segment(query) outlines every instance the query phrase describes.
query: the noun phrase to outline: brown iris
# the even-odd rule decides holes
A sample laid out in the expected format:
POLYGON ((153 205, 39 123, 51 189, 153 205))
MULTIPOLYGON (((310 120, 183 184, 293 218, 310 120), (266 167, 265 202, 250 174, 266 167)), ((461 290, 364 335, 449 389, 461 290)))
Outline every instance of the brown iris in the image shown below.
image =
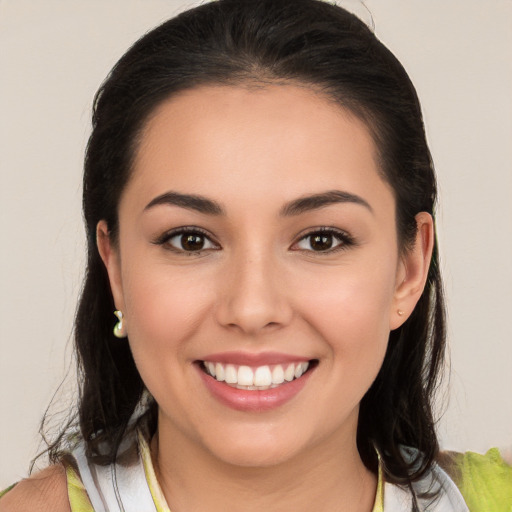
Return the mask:
POLYGON ((331 248, 333 244, 333 239, 332 235, 328 234, 315 234, 310 236, 310 242, 311 248, 315 251, 323 251, 327 250, 331 248))
POLYGON ((205 236, 198 234, 185 234, 181 236, 181 244, 184 250, 189 251, 197 251, 203 249, 205 241, 205 236))

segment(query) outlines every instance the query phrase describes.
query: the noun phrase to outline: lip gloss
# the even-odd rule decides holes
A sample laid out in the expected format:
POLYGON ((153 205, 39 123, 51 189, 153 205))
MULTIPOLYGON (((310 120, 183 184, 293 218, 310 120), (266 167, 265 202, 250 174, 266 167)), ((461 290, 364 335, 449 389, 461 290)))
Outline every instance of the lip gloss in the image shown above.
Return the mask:
POLYGON ((312 371, 308 371, 298 378, 290 382, 285 382, 276 387, 265 390, 252 390, 238 389, 229 385, 224 382, 220 382, 203 371, 198 364, 197 369, 205 385, 215 398, 225 405, 235 410, 251 412, 261 412, 275 409, 291 400, 301 391, 308 381, 312 371))

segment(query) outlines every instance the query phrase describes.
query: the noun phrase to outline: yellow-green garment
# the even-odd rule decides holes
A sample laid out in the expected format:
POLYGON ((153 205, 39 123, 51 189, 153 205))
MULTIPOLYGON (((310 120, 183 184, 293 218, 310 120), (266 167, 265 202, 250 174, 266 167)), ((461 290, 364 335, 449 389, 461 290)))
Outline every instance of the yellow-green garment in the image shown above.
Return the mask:
POLYGON ((446 461, 445 469, 458 487, 468 507, 471 512, 512 512, 512 467, 503 460, 498 449, 492 448, 484 455, 472 452, 443 454, 441 458, 446 461))

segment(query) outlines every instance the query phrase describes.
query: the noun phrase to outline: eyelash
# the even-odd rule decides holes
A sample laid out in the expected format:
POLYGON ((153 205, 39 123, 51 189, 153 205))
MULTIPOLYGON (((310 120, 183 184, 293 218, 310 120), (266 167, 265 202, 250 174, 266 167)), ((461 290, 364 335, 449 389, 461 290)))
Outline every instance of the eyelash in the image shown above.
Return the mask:
POLYGON ((195 226, 185 226, 167 232, 156 239, 153 243, 157 245, 165 246, 166 249, 179 254, 192 255, 199 255, 208 250, 217 250, 220 248, 218 243, 214 242, 211 236, 204 230, 195 226), (180 249, 170 244, 170 239, 177 237, 185 235, 198 235, 204 239, 209 241, 215 248, 200 249, 195 251, 189 251, 185 249, 180 249))
MULTIPOLYGON (((204 230, 195 226, 185 226, 167 232, 152 242, 156 245, 165 246, 166 249, 180 254, 190 255, 199 255, 206 251, 215 250, 219 250, 220 246, 217 242, 213 241, 211 236, 204 230), (210 247, 191 251, 184 249, 177 248, 170 244, 170 239, 185 235, 198 235, 204 239, 209 241, 214 247, 210 247)), ((297 246, 301 242, 316 235, 326 236, 330 236, 338 240, 339 243, 333 247, 325 250, 316 251, 311 249, 296 249, 300 251, 319 255, 326 254, 332 254, 344 250, 357 244, 351 235, 344 231, 328 227, 320 227, 309 231, 301 236, 291 247, 297 246)))
POLYGON ((317 255, 330 254, 345 250, 352 246, 356 245, 354 238, 346 232, 341 230, 329 227, 323 227, 319 228, 315 228, 300 237, 298 241, 294 243, 292 247, 298 244, 302 241, 317 235, 326 236, 330 236, 338 240, 340 242, 333 247, 322 251, 317 251, 306 249, 299 249, 299 250, 317 255))

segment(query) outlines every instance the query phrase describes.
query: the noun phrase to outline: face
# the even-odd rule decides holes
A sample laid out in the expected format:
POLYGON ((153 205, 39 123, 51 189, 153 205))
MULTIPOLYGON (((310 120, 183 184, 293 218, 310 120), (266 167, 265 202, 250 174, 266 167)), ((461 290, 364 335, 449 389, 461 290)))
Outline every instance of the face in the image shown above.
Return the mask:
POLYGON ((190 444, 195 450, 234 464, 262 466, 279 463, 325 447, 355 446, 359 402, 380 370, 390 331, 404 321, 421 292, 423 276, 413 261, 400 256, 395 225, 395 203, 391 189, 378 175, 375 146, 365 125, 344 110, 306 88, 276 85, 263 88, 204 87, 182 93, 161 105, 146 125, 134 164, 134 173, 122 194, 119 210, 119 244, 111 247, 104 222, 98 225, 99 249, 107 266, 117 308, 123 311, 130 344, 140 375, 159 405, 159 433, 190 444))

